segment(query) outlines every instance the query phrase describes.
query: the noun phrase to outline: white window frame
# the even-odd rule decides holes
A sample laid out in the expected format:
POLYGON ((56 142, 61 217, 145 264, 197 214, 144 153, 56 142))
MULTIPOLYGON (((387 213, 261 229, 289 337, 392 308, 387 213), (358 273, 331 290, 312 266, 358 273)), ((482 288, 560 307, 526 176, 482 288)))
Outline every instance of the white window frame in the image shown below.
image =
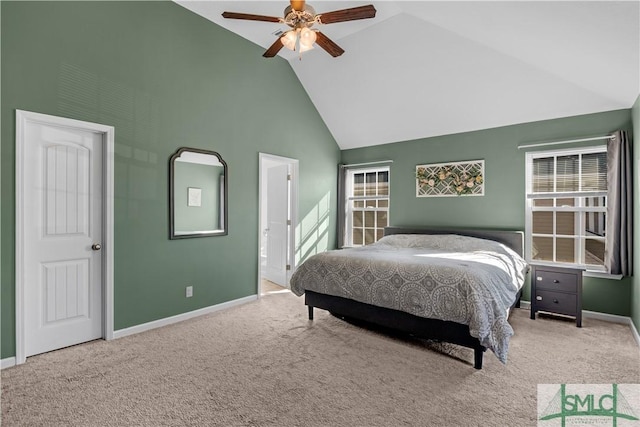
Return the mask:
MULTIPOLYGON (((532 168, 534 159, 541 158, 583 154, 602 153, 607 151, 606 145, 597 145, 599 146, 543 151, 526 152, 525 176, 526 182, 525 201, 526 205, 525 212, 525 256, 528 261, 537 264, 580 267, 590 272, 607 274, 606 267, 586 264, 582 258, 587 238, 576 238, 574 252, 579 262, 572 263, 542 260, 534 260, 532 253, 533 227, 533 211, 566 212, 606 212, 606 205, 598 208, 584 206, 584 197, 607 197, 607 191, 600 191, 537 193, 533 195, 533 179, 532 168), (578 204, 570 207, 533 207, 533 199, 550 199, 553 198, 575 198, 578 204)), ((587 220, 586 215, 577 215, 578 219, 575 224, 575 236, 582 236, 587 220)), ((553 233, 547 237, 557 237, 554 220, 553 233)), ((592 240, 601 240, 592 236, 592 240)), ((556 247, 554 243, 554 260, 556 247)), ((606 246, 606 239, 602 238, 606 246)), ((580 177, 581 168, 578 172, 580 177)), ((554 185, 556 180, 554 175, 554 185)))
MULTIPOLYGON (((389 166, 379 166, 379 167, 347 169, 345 175, 345 218, 344 243, 343 247, 347 247, 362 246, 353 244, 353 214, 354 210, 352 201, 363 200, 382 200, 386 199, 388 202, 386 208, 374 207, 376 208, 362 208, 365 210, 377 212, 380 211, 386 211, 387 215, 387 227, 390 223, 389 211, 390 207, 390 193, 391 179, 389 166), (354 175, 371 173, 373 172, 377 173, 382 172, 387 172, 388 176, 388 194, 385 196, 353 196, 354 175)), ((375 216, 376 225, 376 229, 385 227, 377 227, 377 213, 375 216)))

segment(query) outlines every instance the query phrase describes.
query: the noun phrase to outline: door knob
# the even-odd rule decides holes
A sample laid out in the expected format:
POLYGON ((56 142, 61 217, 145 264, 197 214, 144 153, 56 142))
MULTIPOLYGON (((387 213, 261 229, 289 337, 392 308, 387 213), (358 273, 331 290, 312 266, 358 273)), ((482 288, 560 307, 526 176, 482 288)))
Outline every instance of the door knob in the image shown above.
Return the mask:
POLYGON ((101 249, 101 245, 98 243, 94 243, 91 247, 91 249, 95 251, 99 251, 101 249))

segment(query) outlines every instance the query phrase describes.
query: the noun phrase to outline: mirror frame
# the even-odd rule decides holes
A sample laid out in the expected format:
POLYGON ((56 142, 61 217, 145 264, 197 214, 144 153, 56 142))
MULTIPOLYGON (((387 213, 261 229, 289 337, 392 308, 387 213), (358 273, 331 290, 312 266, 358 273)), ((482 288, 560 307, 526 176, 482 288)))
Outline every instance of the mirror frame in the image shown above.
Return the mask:
POLYGON ((169 216, 170 222, 169 227, 170 231, 169 236, 170 240, 178 239, 204 237, 228 235, 228 168, 227 164, 222 158, 220 154, 214 151, 187 147, 181 147, 170 157, 169 164, 169 216), (206 232, 199 232, 180 234, 175 234, 175 190, 174 186, 175 170, 175 162, 184 152, 189 152, 215 156, 222 165, 224 170, 223 195, 223 226, 221 230, 206 232))

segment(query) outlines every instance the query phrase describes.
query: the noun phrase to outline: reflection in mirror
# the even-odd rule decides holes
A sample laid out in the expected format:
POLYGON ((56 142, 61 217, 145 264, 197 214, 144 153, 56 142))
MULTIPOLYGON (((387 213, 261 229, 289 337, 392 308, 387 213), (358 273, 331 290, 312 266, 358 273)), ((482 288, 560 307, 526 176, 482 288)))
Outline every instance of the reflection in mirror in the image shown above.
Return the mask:
POLYGON ((227 235, 227 165, 218 153, 211 151, 189 148, 181 148, 170 158, 170 238, 174 239, 220 235, 227 235))

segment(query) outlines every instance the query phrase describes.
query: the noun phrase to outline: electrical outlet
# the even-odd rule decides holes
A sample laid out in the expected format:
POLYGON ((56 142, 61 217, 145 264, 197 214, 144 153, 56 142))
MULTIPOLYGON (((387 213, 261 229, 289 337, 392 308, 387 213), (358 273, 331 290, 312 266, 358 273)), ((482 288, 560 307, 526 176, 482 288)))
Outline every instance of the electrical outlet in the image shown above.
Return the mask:
POLYGON ((193 286, 187 286, 186 289, 186 297, 188 298, 193 296, 193 286))

